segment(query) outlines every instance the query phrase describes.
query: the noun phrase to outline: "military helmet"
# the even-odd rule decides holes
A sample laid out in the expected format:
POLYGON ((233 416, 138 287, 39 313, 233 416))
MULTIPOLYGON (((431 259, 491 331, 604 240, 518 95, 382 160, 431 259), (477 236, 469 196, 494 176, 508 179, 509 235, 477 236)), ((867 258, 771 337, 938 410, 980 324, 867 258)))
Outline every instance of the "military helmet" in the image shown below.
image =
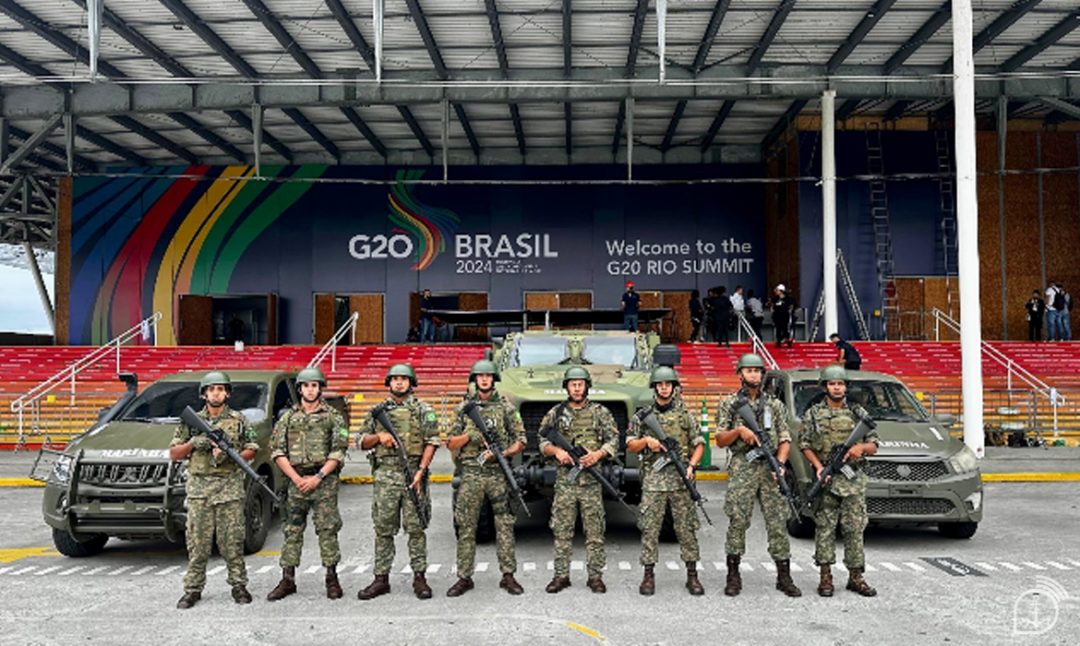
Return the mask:
POLYGON ((737 373, 745 368, 760 368, 764 371, 766 368, 765 363, 759 355, 752 353, 742 354, 737 363, 736 371, 737 373))
POLYGON ((680 381, 678 375, 674 369, 668 366, 657 366, 652 372, 650 378, 650 386, 654 388, 657 383, 664 382, 671 382, 676 386, 680 385, 680 381))
POLYGON ((839 380, 846 382, 848 381, 845 368, 836 364, 827 366, 821 370, 820 377, 820 381, 823 385, 830 381, 839 380))
POLYGON ((301 384, 309 382, 318 382, 322 387, 326 387, 327 381, 322 371, 316 367, 307 367, 300 371, 296 379, 296 384, 301 384))
POLYGON ((474 383, 478 374, 488 374, 492 375, 495 382, 499 382, 500 378, 498 370, 494 362, 486 359, 482 359, 474 363, 470 369, 469 380, 470 383, 474 383))
POLYGON ((206 388, 212 385, 223 385, 227 392, 231 392, 232 387, 230 378, 227 373, 220 371, 213 371, 204 375, 201 379, 199 389, 200 394, 204 392, 206 388))
POLYGON ((588 370, 580 366, 572 366, 566 370, 563 377, 562 386, 565 390, 569 381, 579 379, 585 380, 587 387, 591 387, 592 383, 591 376, 588 370))
POLYGON ((390 383, 392 377, 399 376, 408 377, 410 381, 411 386, 415 388, 418 383, 415 371, 413 369, 410 365, 401 363, 391 366, 388 370, 384 382, 385 387, 389 387, 390 383))

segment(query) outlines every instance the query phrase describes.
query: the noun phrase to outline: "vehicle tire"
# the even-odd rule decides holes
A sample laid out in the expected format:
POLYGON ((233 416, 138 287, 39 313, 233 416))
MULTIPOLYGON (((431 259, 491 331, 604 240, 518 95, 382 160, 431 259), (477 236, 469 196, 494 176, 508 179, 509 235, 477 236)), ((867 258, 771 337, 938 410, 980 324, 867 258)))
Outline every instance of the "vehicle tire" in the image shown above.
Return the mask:
POLYGON ((797 518, 788 518, 787 523, 787 531, 791 537, 803 539, 813 538, 816 530, 816 526, 812 518, 801 515, 797 518))
POLYGON ((957 539, 967 539, 972 537, 976 533, 978 526, 978 522, 953 522, 951 523, 939 523, 938 528, 941 534, 947 537, 957 539))
POLYGON ((244 503, 245 530, 244 547, 244 554, 254 554, 262 549, 268 535, 272 517, 273 503, 268 493, 261 486, 253 485, 248 487, 244 503))
POLYGON ((81 558, 93 556, 102 552, 109 538, 106 534, 99 534, 81 535, 77 538, 64 530, 53 528, 52 533, 54 545, 61 554, 70 557, 81 558))

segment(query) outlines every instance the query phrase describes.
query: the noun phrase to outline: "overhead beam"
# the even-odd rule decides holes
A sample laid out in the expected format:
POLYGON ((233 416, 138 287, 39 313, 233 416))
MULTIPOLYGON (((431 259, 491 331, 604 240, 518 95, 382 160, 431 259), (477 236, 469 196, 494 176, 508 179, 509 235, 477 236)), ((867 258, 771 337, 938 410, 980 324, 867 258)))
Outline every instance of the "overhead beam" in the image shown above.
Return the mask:
MULTIPOLYGON (((728 70, 710 69, 699 77, 700 84, 673 82, 687 77, 678 77, 676 68, 670 69, 668 84, 625 83, 618 71, 595 71, 590 79, 561 85, 526 82, 531 76, 521 72, 522 80, 507 84, 474 82, 464 73, 459 81, 440 83, 286 85, 228 81, 190 86, 172 83, 126 85, 107 82, 77 85, 70 90, 50 84, 0 87, 0 117, 18 120, 46 119, 59 112, 69 111, 77 117, 244 109, 257 102, 268 108, 339 107, 361 104, 402 106, 439 103, 444 97, 454 103, 510 104, 515 103, 610 102, 632 97, 647 101, 763 99, 767 100, 816 99, 815 91, 835 89, 839 96, 858 99, 897 100, 931 100, 951 97, 951 81, 932 77, 920 81, 910 76, 864 80, 874 72, 865 66, 841 66, 837 76, 825 79, 822 67, 801 65, 768 72, 775 81, 764 92, 760 84, 743 82, 728 70)), ((1080 97, 1080 78, 1066 76, 976 80, 977 98, 987 100, 1003 94, 1016 99, 1047 97, 1069 99, 1080 97)))
POLYGON ((244 165, 247 161, 246 157, 242 151, 222 137, 200 123, 188 114, 181 112, 171 112, 167 115, 179 124, 184 127, 233 158, 240 163, 244 165))
MULTIPOLYGON (((39 146, 42 151, 47 153, 52 156, 61 159, 66 159, 67 153, 65 148, 47 141, 42 141, 39 146)), ((75 154, 75 162, 78 167, 88 170, 95 170, 97 166, 97 162, 82 155, 75 154)), ((11 137, 24 141, 28 139, 32 134, 13 125, 8 125, 8 130, 11 137)))
MULTIPOLYGON (((972 50, 976 53, 989 44, 995 38, 1005 31, 1038 5, 1043 0, 1018 0, 1008 9, 1003 12, 985 28, 974 36, 972 50)), ((953 68, 953 60, 951 56, 943 65, 943 73, 951 73, 953 68)))
MULTIPOLYGON (((276 152, 288 162, 292 162, 294 158, 292 151, 271 134, 262 129, 261 134, 262 143, 264 143, 276 152)), ((254 136, 255 134, 255 127, 252 119, 244 110, 250 108, 250 104, 244 108, 238 107, 226 111, 226 114, 242 127, 254 136)))
MULTIPOLYGON (((509 64, 495 0, 484 0, 489 23, 501 76, 505 79, 509 79, 509 64)), ((509 108, 514 129, 520 151, 523 156, 527 153, 523 127, 518 106, 512 103, 509 108)))
POLYGON ((1049 98, 1042 98, 1038 101, 1046 106, 1064 114, 1074 119, 1080 120, 1080 107, 1070 102, 1049 98))
POLYGON ((768 151, 774 144, 780 140, 790 124, 799 114, 809 101, 806 99, 800 99, 793 102, 777 122, 770 130, 762 142, 762 147, 763 151, 768 151))
MULTIPOLYGON (((704 66, 716 35, 730 5, 730 0, 717 0, 712 9, 709 20, 695 56, 692 66, 692 72, 694 76, 698 75, 704 66)), ((665 151, 670 148, 679 124, 687 106, 687 100, 680 100, 677 104, 661 145, 661 150, 665 151)))
POLYGON ((1005 61, 999 69, 1003 72, 1014 72, 1033 58, 1058 42, 1067 35, 1080 26, 1080 9, 1074 11, 1036 39, 1034 43, 1024 48, 1005 61))
POLYGON ((891 75, 901 67, 917 50, 931 38, 947 23, 952 19, 952 0, 947 0, 938 10, 934 12, 920 28, 886 61, 883 67, 883 74, 891 75))
MULTIPOLYGON (((648 0, 638 0, 635 10, 626 64, 624 68, 623 77, 630 80, 635 76, 637 63, 648 5, 648 0)), ((612 154, 617 153, 622 140, 622 131, 627 117, 625 101, 620 100, 612 144, 612 154)))
MULTIPOLYGON (((781 4, 776 8, 765 32, 754 49, 746 66, 745 76, 750 77, 754 76, 768 49, 779 32, 795 4, 795 0, 782 0, 781 4)), ((725 104, 721 108, 708 129, 701 146, 701 151, 705 153, 712 144, 724 121, 730 113, 732 106, 725 104)))
POLYGON ((88 129, 82 125, 76 124, 75 128, 77 136, 106 151, 114 155, 126 160, 136 166, 147 166, 151 165, 147 159, 130 150, 95 132, 88 129))
POLYGON ((39 144, 47 138, 60 124, 62 120, 62 115, 58 114, 48 120, 35 132, 27 138, 21 146, 7 157, 0 165, 0 175, 7 175, 11 169, 18 165, 28 158, 28 156, 36 150, 39 144))
MULTIPOLYGON (((439 78, 444 81, 449 79, 450 75, 418 0, 405 0, 408 8, 439 78)), ((479 155, 480 147, 469 122, 463 106, 452 100, 450 101, 469 139, 470 144, 475 154, 479 155)), ((415 118, 409 111, 409 115, 405 120, 429 155, 433 155, 433 147, 415 118)), ((404 118, 408 109, 398 108, 404 118)), ((523 132, 519 137, 519 147, 523 143, 523 132)))
POLYGON ((175 156, 191 164, 199 163, 197 156, 150 128, 137 121, 134 117, 124 115, 109 117, 113 122, 127 129, 133 133, 168 151, 175 156))

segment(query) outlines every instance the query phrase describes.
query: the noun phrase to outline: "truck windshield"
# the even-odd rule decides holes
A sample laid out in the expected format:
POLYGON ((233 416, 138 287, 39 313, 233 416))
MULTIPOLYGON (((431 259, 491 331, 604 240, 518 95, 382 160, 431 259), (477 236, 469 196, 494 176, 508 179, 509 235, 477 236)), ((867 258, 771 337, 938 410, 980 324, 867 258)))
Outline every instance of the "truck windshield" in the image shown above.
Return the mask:
MULTIPOLYGON (((929 421, 926 412, 906 387, 898 383, 883 381, 860 381, 849 382, 847 397, 849 402, 859 404, 876 420, 922 422, 929 421)), ((803 381, 794 384, 795 406, 800 418, 810 406, 823 400, 825 393, 817 381, 803 381)))
MULTIPOLYGON (((190 406, 197 411, 205 405, 199 395, 197 382, 158 382, 148 386, 127 408, 120 419, 127 421, 164 421, 177 419, 185 406, 190 406)), ((234 383, 232 391, 227 401, 229 407, 238 411, 249 409, 265 410, 267 399, 267 385, 262 383, 234 383)))
POLYGON ((523 336, 518 338, 511 360, 511 366, 555 365, 562 363, 569 358, 568 343, 565 338, 554 336, 523 336))
POLYGON ((634 369, 639 367, 635 340, 633 336, 620 337, 616 336, 605 337, 598 336, 596 337, 585 337, 583 348, 583 358, 585 363, 592 364, 620 365, 627 369, 634 369))

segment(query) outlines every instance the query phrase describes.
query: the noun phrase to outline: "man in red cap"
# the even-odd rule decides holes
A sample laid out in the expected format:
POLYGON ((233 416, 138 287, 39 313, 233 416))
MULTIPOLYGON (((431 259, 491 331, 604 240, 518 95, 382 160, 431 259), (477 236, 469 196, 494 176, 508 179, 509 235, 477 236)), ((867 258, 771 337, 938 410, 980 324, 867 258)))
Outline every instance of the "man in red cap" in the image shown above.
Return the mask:
POLYGON ((621 307, 624 315, 623 328, 632 332, 638 331, 638 316, 640 304, 640 296, 634 289, 634 283, 628 280, 625 285, 626 290, 622 296, 621 307))

